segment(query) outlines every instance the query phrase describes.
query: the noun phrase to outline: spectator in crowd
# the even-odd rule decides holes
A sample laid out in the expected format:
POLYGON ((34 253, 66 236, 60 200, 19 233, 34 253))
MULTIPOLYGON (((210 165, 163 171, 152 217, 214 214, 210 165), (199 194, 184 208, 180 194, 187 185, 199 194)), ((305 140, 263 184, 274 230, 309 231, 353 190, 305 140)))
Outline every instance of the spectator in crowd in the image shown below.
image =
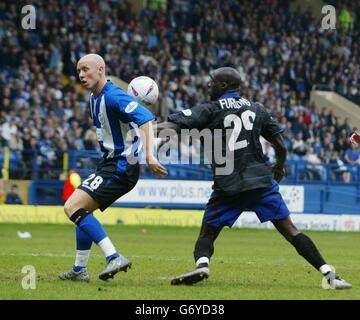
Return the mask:
POLYGON ((292 151, 296 154, 300 156, 304 156, 306 153, 306 145, 303 139, 303 135, 302 132, 298 132, 294 141, 293 142, 292 147, 292 151))
MULTIPOLYGON (((165 120, 170 113, 188 108, 205 100, 209 70, 227 65, 236 67, 242 76, 242 93, 251 99, 259 101, 280 120, 281 127, 286 130, 289 159, 304 159, 308 145, 313 147, 316 154, 324 147, 327 163, 332 157, 332 151, 328 149, 331 141, 341 160, 346 162, 345 151, 350 147, 347 138, 353 131, 348 120, 337 119, 331 111, 318 112, 309 102, 310 92, 313 85, 321 85, 325 88, 333 90, 360 105, 360 65, 359 56, 360 20, 355 18, 360 10, 360 1, 346 1, 346 5, 339 7, 338 31, 317 33, 317 22, 310 12, 291 11, 289 1, 263 1, 243 0, 227 1, 213 0, 194 3, 193 9, 189 10, 187 1, 173 0, 169 1, 157 0, 146 5, 140 13, 129 18, 128 12, 132 9, 132 1, 125 0, 120 3, 108 0, 101 1, 98 5, 84 0, 66 2, 55 0, 48 6, 46 1, 40 0, 38 6, 41 13, 37 17, 37 29, 31 32, 21 28, 15 11, 16 7, 10 2, 1 2, 0 30, 0 118, 2 146, 10 146, 11 137, 18 133, 20 139, 30 141, 25 129, 29 131, 34 146, 43 154, 45 141, 47 150, 54 150, 65 142, 67 150, 85 149, 93 150, 93 134, 86 125, 87 92, 76 82, 76 61, 87 52, 91 50, 104 56, 108 67, 107 74, 119 77, 126 81, 138 75, 146 75, 155 79, 160 85, 160 95, 157 112, 165 120), (269 10, 272 14, 260 21, 269 10)), ((51 170, 58 161, 49 161, 48 156, 41 155, 40 164, 51 170)), ((23 156, 27 148, 24 144, 23 156)))
POLYGON ((342 160, 341 160, 337 151, 334 151, 334 152, 331 159, 330 158, 330 163, 332 166, 332 171, 335 176, 335 180, 338 181, 342 181, 346 183, 349 183, 351 179, 351 175, 349 171, 342 160))
POLYGON ((352 143, 350 148, 346 150, 344 158, 345 158, 347 164, 353 165, 360 164, 360 152, 356 145, 352 143))
POLYGON ((2 124, 1 129, 2 145, 5 146, 9 146, 10 140, 15 136, 18 131, 18 129, 15 123, 15 119, 13 118, 12 117, 8 123, 6 120, 6 122, 2 124))
POLYGON ((305 156, 305 160, 307 161, 307 168, 306 166, 307 172, 311 174, 311 180, 318 180, 325 181, 326 177, 326 172, 324 166, 321 165, 321 161, 319 157, 314 152, 313 148, 310 145, 307 149, 307 152, 305 156))
POLYGON ((23 204, 23 203, 19 194, 18 186, 15 184, 14 183, 11 187, 11 191, 6 194, 6 197, 5 204, 23 204))
POLYGON ((17 132, 15 134, 11 136, 9 143, 9 146, 10 150, 17 151, 15 152, 21 153, 23 150, 23 141, 20 137, 20 133, 18 132, 17 132))

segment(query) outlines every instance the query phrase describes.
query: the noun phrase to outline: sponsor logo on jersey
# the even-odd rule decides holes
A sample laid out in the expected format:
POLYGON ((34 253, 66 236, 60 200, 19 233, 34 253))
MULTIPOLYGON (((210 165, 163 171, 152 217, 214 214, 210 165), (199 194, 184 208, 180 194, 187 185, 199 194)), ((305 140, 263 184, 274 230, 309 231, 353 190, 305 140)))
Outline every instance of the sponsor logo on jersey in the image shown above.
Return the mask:
POLYGON ((191 116, 192 115, 192 111, 190 109, 186 109, 181 111, 185 116, 191 116))
POLYGON ((125 108, 125 112, 127 113, 131 113, 133 111, 137 108, 138 104, 136 101, 131 101, 125 108))

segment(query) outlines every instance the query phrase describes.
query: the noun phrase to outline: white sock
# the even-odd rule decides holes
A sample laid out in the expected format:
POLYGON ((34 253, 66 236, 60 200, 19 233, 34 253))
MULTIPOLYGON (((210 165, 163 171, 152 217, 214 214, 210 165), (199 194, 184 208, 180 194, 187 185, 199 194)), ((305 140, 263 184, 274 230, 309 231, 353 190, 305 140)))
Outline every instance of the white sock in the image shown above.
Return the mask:
POLYGON ((87 265, 91 250, 76 250, 76 255, 75 264, 73 265, 80 267, 86 267, 87 265))
POLYGON ((113 244, 109 238, 110 237, 106 237, 98 243, 98 245, 101 249, 106 257, 107 257, 116 253, 117 252, 113 244))
POLYGON ((200 266, 198 265, 204 263, 209 264, 209 258, 207 257, 200 257, 196 262, 196 266, 200 266))
POLYGON ((331 268, 328 264, 323 264, 325 265, 322 265, 319 269, 320 272, 324 275, 333 270, 331 268))

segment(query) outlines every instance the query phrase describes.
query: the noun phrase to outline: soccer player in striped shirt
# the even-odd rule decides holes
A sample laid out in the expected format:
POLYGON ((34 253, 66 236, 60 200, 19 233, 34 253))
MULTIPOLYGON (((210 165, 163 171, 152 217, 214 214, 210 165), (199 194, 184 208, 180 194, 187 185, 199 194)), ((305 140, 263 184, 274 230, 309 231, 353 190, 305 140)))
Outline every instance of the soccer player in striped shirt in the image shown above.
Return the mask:
POLYGON ((106 81, 105 70, 105 63, 102 57, 96 54, 87 54, 77 62, 77 71, 82 85, 91 91, 90 100, 90 112, 96 131, 98 140, 103 157, 95 172, 89 175, 74 192, 66 202, 64 206, 64 210, 69 219, 76 224, 76 256, 75 263, 71 270, 60 274, 59 278, 63 280, 76 280, 88 282, 90 278, 87 271, 87 265, 93 241, 100 247, 104 254, 107 263, 105 269, 100 273, 99 278, 105 280, 112 278, 118 271, 127 271, 132 263, 118 252, 99 221, 91 213, 99 208, 102 212, 120 197, 129 192, 137 183, 139 176, 139 165, 138 160, 143 144, 147 165, 153 174, 159 176, 168 174, 166 170, 153 155, 153 142, 154 138, 152 126, 152 122, 155 118, 153 114, 125 92, 110 81, 106 81), (134 134, 129 136, 129 131, 134 134))

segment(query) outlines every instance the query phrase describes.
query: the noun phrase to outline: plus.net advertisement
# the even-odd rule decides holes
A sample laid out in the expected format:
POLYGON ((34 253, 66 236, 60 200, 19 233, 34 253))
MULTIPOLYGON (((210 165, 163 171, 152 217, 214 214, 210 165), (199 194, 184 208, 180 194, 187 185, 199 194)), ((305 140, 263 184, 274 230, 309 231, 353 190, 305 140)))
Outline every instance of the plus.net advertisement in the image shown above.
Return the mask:
MULTIPOLYGON (((212 190, 211 188, 213 181, 165 180, 159 180, 145 179, 139 181, 133 190, 116 201, 117 205, 125 204, 144 205, 172 205, 170 204, 179 205, 183 204, 190 205, 205 205, 210 197, 212 190)), ((280 191, 288 207, 291 212, 304 212, 304 186, 280 186, 280 191)))

